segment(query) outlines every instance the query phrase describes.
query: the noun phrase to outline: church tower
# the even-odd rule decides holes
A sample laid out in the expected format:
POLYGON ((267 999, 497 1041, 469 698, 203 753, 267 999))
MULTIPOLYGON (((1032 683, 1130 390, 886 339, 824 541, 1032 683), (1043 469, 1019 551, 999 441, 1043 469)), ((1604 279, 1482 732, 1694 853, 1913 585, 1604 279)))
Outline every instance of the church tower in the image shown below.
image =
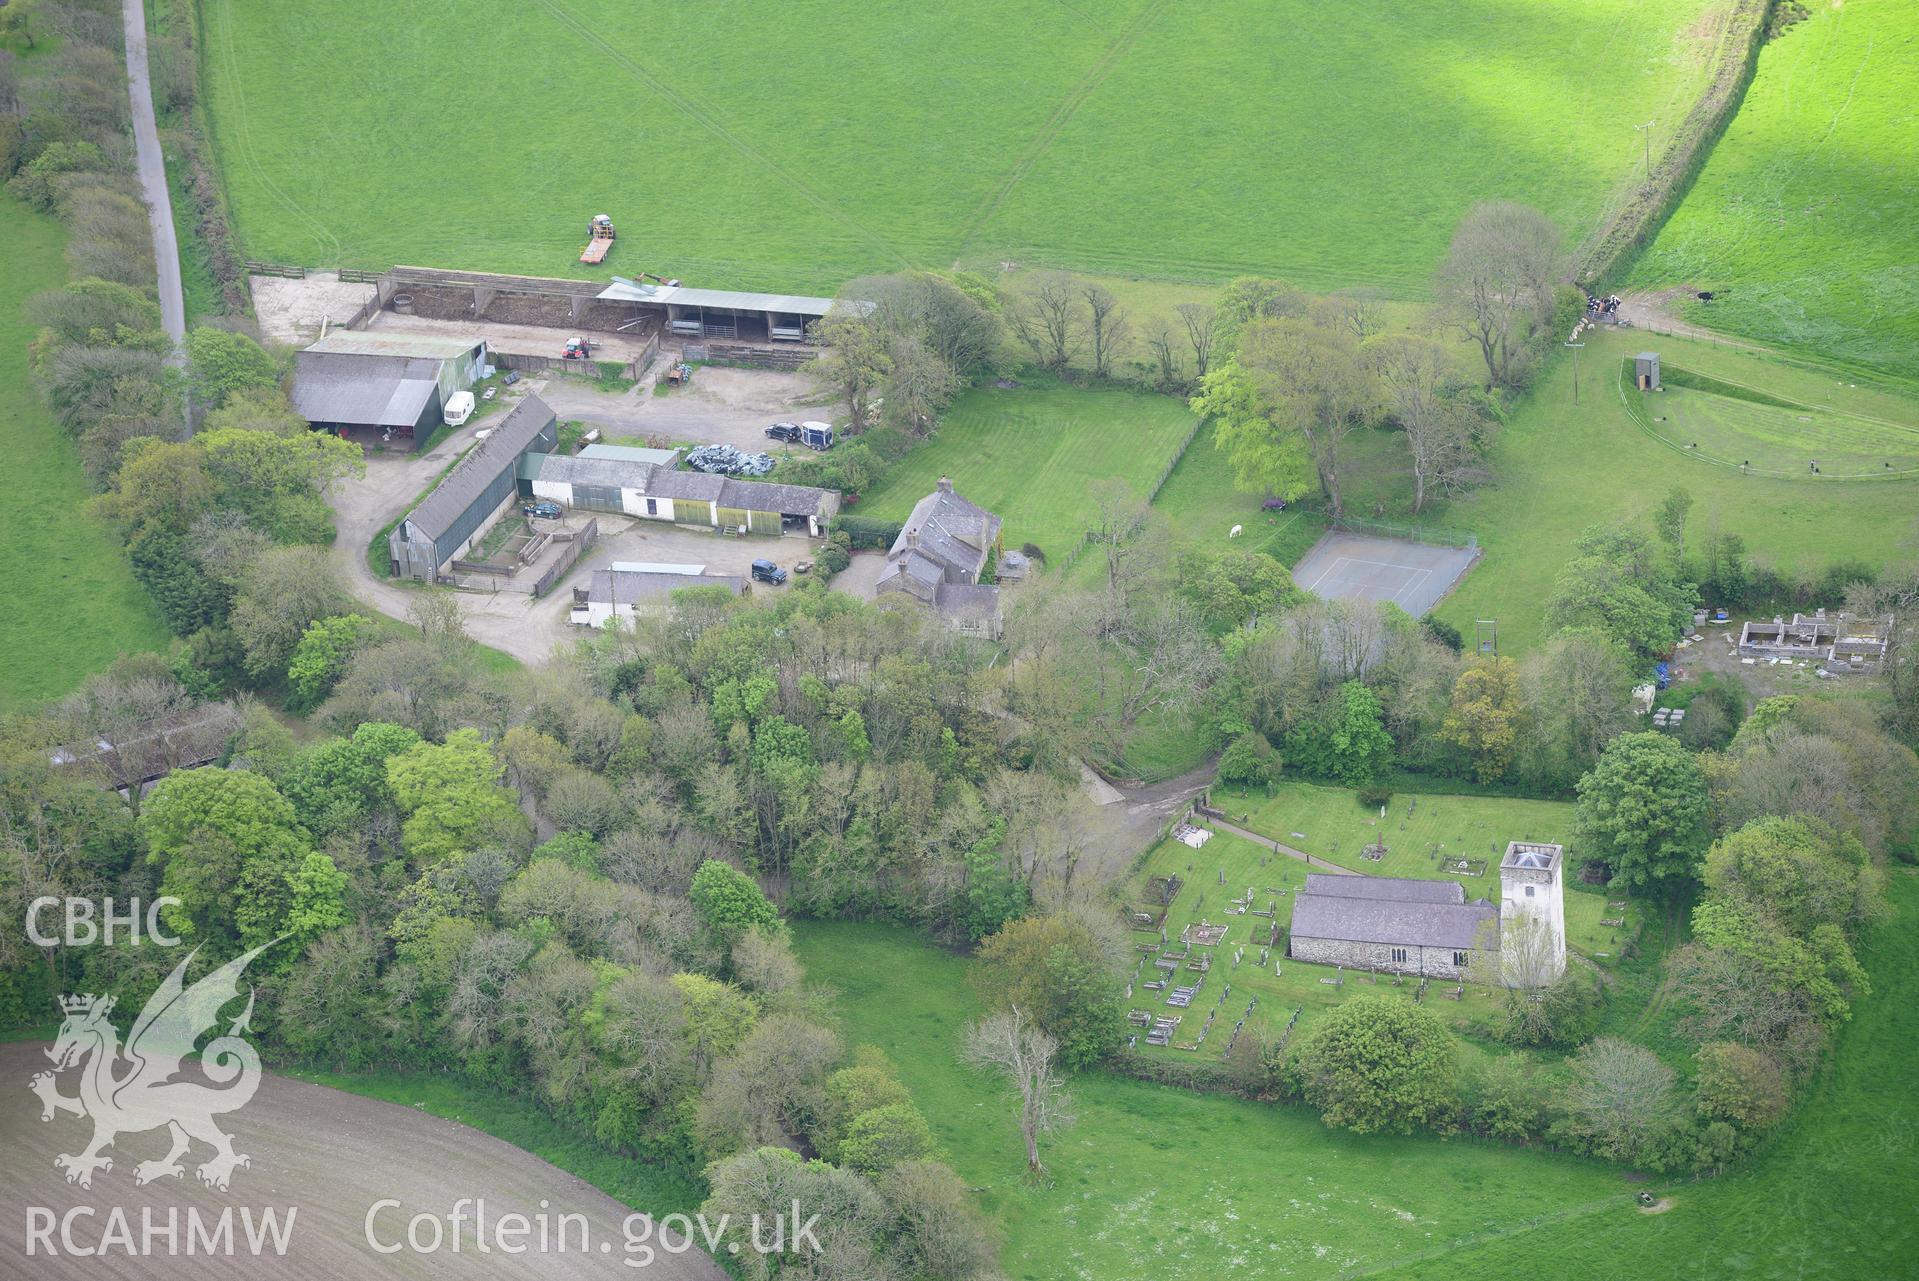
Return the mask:
POLYGON ((1511 841, 1500 866, 1502 966, 1507 986, 1541 987, 1563 976, 1566 967, 1563 846, 1559 845, 1511 841))

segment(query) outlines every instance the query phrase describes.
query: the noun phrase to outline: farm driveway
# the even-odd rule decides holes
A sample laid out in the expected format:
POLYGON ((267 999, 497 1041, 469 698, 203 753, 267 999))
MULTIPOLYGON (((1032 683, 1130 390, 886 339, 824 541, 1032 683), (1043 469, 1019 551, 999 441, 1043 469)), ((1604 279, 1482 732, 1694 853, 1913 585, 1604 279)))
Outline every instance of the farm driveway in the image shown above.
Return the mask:
MULTIPOLYGON (((610 1278, 640 1275, 666 1281, 724 1281, 725 1274, 702 1251, 657 1252, 648 1267, 627 1267, 623 1223, 632 1211, 582 1180, 480 1131, 404 1108, 267 1073, 247 1106, 219 1120, 251 1163, 235 1172, 229 1193, 204 1188, 192 1170, 210 1151, 196 1143, 183 1176, 135 1186, 135 1164, 166 1153, 164 1130, 123 1134, 110 1151, 114 1163, 85 1189, 67 1183, 53 1162, 57 1153, 81 1151, 92 1128, 85 1119, 64 1114, 43 1124, 38 1100, 24 1086, 30 1075, 48 1065, 37 1042, 0 1045, 0 1073, 8 1083, 0 1109, 0 1202, 0 1275, 46 1279, 85 1278, 197 1281, 358 1278, 610 1278), (560 1213, 584 1216, 588 1250, 580 1250, 578 1223, 568 1223, 565 1250, 540 1248, 538 1235, 526 1238, 524 1253, 480 1252, 469 1203, 456 1254, 448 1216, 463 1199, 483 1199, 489 1223, 514 1212, 557 1225, 560 1213), (138 1242, 145 1210, 163 1231, 170 1213, 178 1213, 177 1256, 157 1237, 148 1257, 127 1257, 105 1237, 109 1214, 124 1213, 138 1242), (404 1240, 409 1218, 422 1213, 435 1217, 448 1236, 439 1253, 376 1253, 366 1240, 369 1212, 386 1198, 401 1204, 378 1209, 373 1228, 382 1245, 404 1240), (293 1215, 284 1257, 252 1258, 245 1252, 241 1209, 293 1215), (62 1246, 59 1230, 27 1260, 29 1207, 45 1208, 58 1218, 78 1206, 92 1209, 73 1218, 74 1246, 103 1246, 97 1257, 75 1257, 62 1246), (188 1215, 196 1210, 211 1230, 224 1210, 233 1210, 236 1254, 186 1253, 188 1215)), ((70 1096, 76 1087, 64 1078, 59 1088, 70 1096)))
MULTIPOLYGON (((354 596, 386 616, 404 620, 418 591, 373 574, 367 562, 366 549, 375 532, 402 513, 472 441, 478 428, 500 421, 496 414, 452 432, 426 454, 368 456, 365 478, 341 482, 329 496, 336 516, 336 536, 330 553, 340 579, 354 596)), ((558 591, 539 601, 518 593, 459 593, 458 598, 471 638, 531 664, 543 662, 568 632, 566 598, 558 591)))
POLYGON ((178 349, 186 337, 181 269, 163 157, 158 137, 149 78, 146 23, 143 0, 123 0, 122 7, 131 105, 138 175, 148 208, 157 270, 162 326, 177 349, 170 358, 177 365, 184 357, 178 349))
MULTIPOLYGON (((832 420, 831 410, 813 403, 818 391, 802 374, 703 366, 697 370, 691 385, 655 395, 651 376, 623 394, 609 394, 583 382, 557 377, 544 380, 539 392, 562 419, 579 419, 611 436, 643 437, 657 434, 671 440, 728 444, 755 451, 805 453, 766 439, 765 428, 775 421, 832 420)), ((664 363, 656 363, 652 374, 661 373, 664 363)))

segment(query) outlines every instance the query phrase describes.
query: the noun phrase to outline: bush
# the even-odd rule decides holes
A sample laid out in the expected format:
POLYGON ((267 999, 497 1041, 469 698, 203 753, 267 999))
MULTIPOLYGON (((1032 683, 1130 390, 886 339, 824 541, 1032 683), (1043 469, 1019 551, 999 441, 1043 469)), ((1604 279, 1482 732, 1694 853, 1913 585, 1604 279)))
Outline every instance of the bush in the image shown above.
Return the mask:
POLYGON ((833 519, 831 526, 833 532, 846 534, 851 548, 888 550, 903 528, 902 522, 840 514, 833 519))
POLYGON ((1245 786, 1264 786, 1279 778, 1282 762, 1279 754, 1264 735, 1255 730, 1248 730, 1237 738, 1221 756, 1217 774, 1222 781, 1245 786))
POLYGON ((1457 1107, 1457 1047, 1451 1034, 1432 1011, 1383 994, 1369 993, 1354 997, 1330 1012, 1313 1027, 1291 1066, 1308 1101, 1318 1108, 1326 1125, 1362 1133, 1379 1131, 1401 1133, 1440 1126, 1452 1117, 1457 1107))
POLYGON ((1356 794, 1357 803, 1363 808, 1376 809, 1388 805, 1391 801, 1393 793, 1389 787, 1378 785, 1370 785, 1359 788, 1356 794))
POLYGON ((1022 554, 1032 561, 1044 564, 1047 558, 1043 550, 1036 544, 1029 541, 1022 544, 1020 549, 1022 554))

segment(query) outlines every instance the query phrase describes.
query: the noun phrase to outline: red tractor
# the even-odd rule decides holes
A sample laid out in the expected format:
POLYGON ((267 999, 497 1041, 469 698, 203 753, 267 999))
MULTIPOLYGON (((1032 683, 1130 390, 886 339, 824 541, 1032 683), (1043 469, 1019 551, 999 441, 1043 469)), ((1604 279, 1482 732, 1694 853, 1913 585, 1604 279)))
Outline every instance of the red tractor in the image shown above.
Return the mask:
POLYGON ((586 360, 591 358, 592 344, 585 337, 575 337, 567 339, 563 358, 567 360, 586 360))

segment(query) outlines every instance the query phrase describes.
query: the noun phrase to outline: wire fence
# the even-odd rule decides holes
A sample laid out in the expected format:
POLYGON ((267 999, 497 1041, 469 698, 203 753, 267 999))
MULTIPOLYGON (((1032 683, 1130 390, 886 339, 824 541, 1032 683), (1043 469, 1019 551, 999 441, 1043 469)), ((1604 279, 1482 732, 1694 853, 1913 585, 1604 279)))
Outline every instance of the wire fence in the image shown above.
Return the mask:
POLYGON ((1394 522, 1371 518, 1351 516, 1342 516, 1331 521, 1332 528, 1343 531, 1440 546, 1477 550, 1478 540, 1475 534, 1422 525, 1394 522))

